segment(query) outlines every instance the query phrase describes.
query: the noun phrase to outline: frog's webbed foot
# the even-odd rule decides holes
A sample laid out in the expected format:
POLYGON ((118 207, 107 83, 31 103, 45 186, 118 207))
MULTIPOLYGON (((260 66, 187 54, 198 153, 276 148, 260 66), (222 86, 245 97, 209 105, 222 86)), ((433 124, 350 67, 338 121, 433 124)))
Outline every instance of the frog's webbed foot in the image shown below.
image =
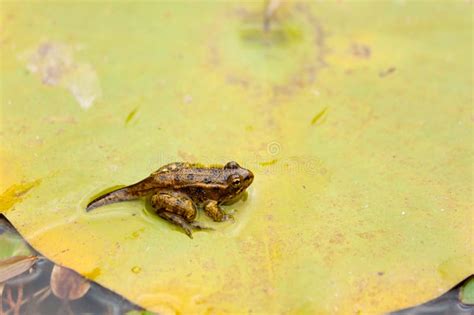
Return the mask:
POLYGON ((209 230, 212 228, 208 228, 202 225, 198 222, 194 222, 197 212, 196 207, 192 200, 187 195, 180 192, 164 190, 152 196, 151 201, 152 205, 156 210, 158 215, 164 219, 182 228, 187 235, 192 239, 192 230, 209 230))
POLYGON ((221 208, 218 204, 217 201, 210 200, 206 202, 205 202, 203 207, 206 214, 212 219, 217 222, 222 222, 226 221, 231 220, 234 222, 236 221, 231 213, 226 214, 221 208))
POLYGON ((160 212, 158 212, 158 215, 164 219, 182 228, 185 233, 192 239, 193 238, 192 233, 193 228, 190 223, 187 222, 184 218, 179 215, 170 212, 164 211, 160 212))
POLYGON ((224 214, 224 215, 220 221, 218 222, 232 221, 232 223, 235 223, 235 219, 233 215, 231 214, 224 214))
POLYGON ((237 214, 237 210, 236 209, 232 209, 228 211, 227 210, 227 214, 233 216, 236 212, 237 214))

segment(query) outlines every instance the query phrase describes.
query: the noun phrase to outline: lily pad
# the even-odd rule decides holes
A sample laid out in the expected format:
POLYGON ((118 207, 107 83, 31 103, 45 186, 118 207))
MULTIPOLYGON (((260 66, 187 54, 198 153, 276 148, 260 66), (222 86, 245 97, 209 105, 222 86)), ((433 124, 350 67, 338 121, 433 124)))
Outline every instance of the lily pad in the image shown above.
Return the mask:
POLYGON ((269 30, 262 29, 263 2, 60 3, 3 2, 0 17, 0 105, 0 195, 2 211, 32 246, 51 260, 87 276, 149 310, 164 313, 316 313, 320 314, 381 313, 421 303, 438 295, 473 273, 472 204, 472 8, 469 2, 345 2, 285 2, 274 12, 269 30), (89 199, 112 186, 134 183, 166 163, 183 160, 211 164, 235 160, 256 174, 247 199, 234 204, 236 223, 214 224, 201 215, 198 219, 214 227, 217 231, 196 233, 193 240, 153 214, 143 200, 115 204, 86 213, 84 209, 89 199))
POLYGON ((463 304, 474 305, 474 277, 471 277, 463 286, 460 291, 460 299, 463 304))
POLYGON ((8 225, 4 224, 4 222, 0 216, 0 260, 7 259, 16 256, 24 256, 26 257, 32 254, 31 251, 18 235, 15 235, 8 225))

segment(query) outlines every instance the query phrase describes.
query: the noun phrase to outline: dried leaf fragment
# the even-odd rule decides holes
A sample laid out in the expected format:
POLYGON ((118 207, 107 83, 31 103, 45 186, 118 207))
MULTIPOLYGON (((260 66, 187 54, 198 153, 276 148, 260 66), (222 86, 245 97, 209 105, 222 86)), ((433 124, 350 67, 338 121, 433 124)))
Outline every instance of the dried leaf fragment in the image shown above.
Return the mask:
POLYGON ((21 274, 29 269, 34 265, 38 258, 37 256, 14 256, 0 261, 0 283, 5 282, 21 274))
POLYGON ((90 287, 90 284, 88 280, 78 274, 74 271, 70 269, 55 265, 53 268, 51 275, 50 284, 51 289, 54 295, 59 298, 65 300, 75 300, 80 298, 84 296, 88 291, 90 287))

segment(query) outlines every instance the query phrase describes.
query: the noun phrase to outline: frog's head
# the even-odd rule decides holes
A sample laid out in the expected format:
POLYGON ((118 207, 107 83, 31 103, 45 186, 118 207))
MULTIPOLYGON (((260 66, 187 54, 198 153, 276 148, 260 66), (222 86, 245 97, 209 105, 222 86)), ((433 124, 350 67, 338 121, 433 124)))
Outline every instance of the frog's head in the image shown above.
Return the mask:
POLYGON ((228 200, 232 199, 239 195, 243 192, 249 187, 252 182, 254 177, 253 173, 249 170, 241 167, 236 161, 232 161, 227 163, 224 167, 225 172, 227 176, 226 180, 227 184, 226 194, 225 199, 228 200))

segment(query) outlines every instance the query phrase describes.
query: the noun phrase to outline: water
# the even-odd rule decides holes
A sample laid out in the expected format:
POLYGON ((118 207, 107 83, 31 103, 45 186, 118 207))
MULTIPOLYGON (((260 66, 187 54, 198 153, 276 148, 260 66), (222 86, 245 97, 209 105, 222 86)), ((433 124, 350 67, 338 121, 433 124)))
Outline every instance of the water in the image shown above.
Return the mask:
POLYGON ((466 305, 462 304, 459 300, 459 292, 464 283, 468 281, 471 278, 468 278, 457 285, 448 292, 433 300, 415 307, 409 308, 391 313, 390 315, 470 315, 474 314, 474 305, 466 305))
MULTIPOLYGON (((54 267, 54 263, 45 258, 40 258, 36 264, 28 271, 3 283, 3 293, 0 285, 0 290, 2 298, 1 303, 3 314, 7 315, 30 314, 43 314, 47 315, 62 314, 108 314, 112 315, 119 314, 149 314, 144 309, 132 303, 121 296, 107 289, 92 281, 85 280, 91 285, 86 294, 75 300, 60 299, 56 296, 51 288, 51 275, 54 267)), ((474 314, 474 305, 464 305, 458 299, 459 291, 467 279, 448 292, 437 298, 424 304, 391 313, 390 315, 434 315, 438 314, 453 315, 463 315, 474 314)), ((26 244, 21 237, 4 217, 0 215, 0 258, 4 259, 9 255, 41 255, 26 244)), ((79 274, 75 274, 76 279, 84 279, 79 274)))
MULTIPOLYGON (((43 314, 47 315, 62 314, 140 314, 145 313, 143 309, 111 291, 92 281, 86 280, 91 285, 84 296, 75 300, 61 299, 56 296, 51 288, 51 273, 54 267, 54 263, 45 258, 40 258, 34 266, 28 271, 3 283, 3 288, 1 304, 4 315, 31 314, 43 314)), ((14 252, 20 252, 24 255, 41 255, 35 251, 23 242, 18 242, 21 238, 7 220, 2 216, 0 216, 0 254, 9 254, 5 251, 14 252)), ((73 274, 79 279, 85 279, 77 274, 73 274)))

